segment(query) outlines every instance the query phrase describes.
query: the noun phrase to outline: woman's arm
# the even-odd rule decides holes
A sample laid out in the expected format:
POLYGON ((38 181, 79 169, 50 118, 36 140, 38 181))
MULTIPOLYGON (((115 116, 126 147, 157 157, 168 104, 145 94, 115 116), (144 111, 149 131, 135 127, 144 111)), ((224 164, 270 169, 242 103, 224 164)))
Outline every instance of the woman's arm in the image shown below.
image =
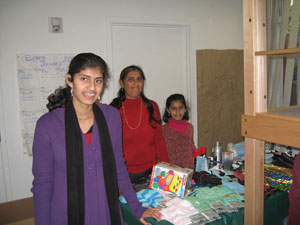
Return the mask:
MULTIPOLYGON (((161 124, 155 123, 156 128, 152 128, 155 130, 155 146, 156 152, 159 162, 170 162, 168 158, 167 152, 166 149, 166 145, 163 137, 161 124)), ((154 115, 156 119, 161 120, 160 113, 158 107, 156 103, 152 101, 153 102, 151 102, 154 108, 154 115)))
POLYGON ((33 192, 34 208, 35 225, 46 225, 50 224, 50 211, 51 207, 50 205, 52 197, 53 183, 53 159, 52 144, 50 141, 50 137, 48 133, 47 124, 43 118, 38 120, 35 131, 33 146, 33 165, 32 170, 34 178, 33 182, 33 186, 31 190, 33 192))

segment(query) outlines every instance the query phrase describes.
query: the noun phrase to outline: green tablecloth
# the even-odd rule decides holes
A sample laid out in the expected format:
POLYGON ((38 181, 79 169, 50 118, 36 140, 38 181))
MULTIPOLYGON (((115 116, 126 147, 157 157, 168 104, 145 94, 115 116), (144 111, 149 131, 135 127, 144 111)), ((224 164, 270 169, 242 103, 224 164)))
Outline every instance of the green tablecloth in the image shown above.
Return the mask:
POLYGON ((264 225, 276 225, 283 219, 288 216, 289 202, 288 197, 288 193, 283 191, 278 190, 274 193, 265 199, 264 204, 264 225))
MULTIPOLYGON (((279 223, 282 219, 288 216, 288 209, 289 207, 288 194, 282 191, 278 191, 273 194, 267 198, 265 198, 264 205, 264 225, 275 225, 279 223)), ((233 213, 229 213, 221 214, 222 219, 211 222, 209 225, 244 225, 244 207, 238 211, 240 212, 233 213)), ((128 205, 121 203, 121 207, 125 224, 126 225, 139 225, 141 224, 132 214, 130 209, 128 205)), ((164 220, 159 222, 151 218, 147 218, 146 220, 154 225, 172 225, 169 222, 164 220)))

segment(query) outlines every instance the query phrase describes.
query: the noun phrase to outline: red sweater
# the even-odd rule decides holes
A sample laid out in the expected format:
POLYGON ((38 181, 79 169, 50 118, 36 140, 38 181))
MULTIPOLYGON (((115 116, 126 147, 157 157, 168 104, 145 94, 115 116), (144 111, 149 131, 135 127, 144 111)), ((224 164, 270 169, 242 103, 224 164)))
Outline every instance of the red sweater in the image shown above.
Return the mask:
MULTIPOLYGON (((167 124, 163 125, 162 128, 163 136, 166 144, 167 152, 169 158, 171 163, 185 168, 194 168, 194 157, 193 152, 196 148, 194 144, 193 137, 193 127, 191 123, 185 122, 189 124, 187 128, 183 133, 173 129, 167 124)), ((178 121, 173 121, 171 122, 175 123, 178 121)))
MULTIPOLYGON (((165 143, 163 138, 162 133, 161 125, 154 122, 152 122, 157 128, 152 128, 149 122, 149 113, 144 103, 142 101, 142 115, 140 125, 138 128, 139 119, 140 121, 141 105, 141 98, 136 99, 127 99, 122 103, 124 107, 127 121, 129 125, 127 125, 124 114, 123 108, 122 106, 119 110, 122 119, 123 131, 123 148, 124 156, 129 173, 139 173, 147 170, 155 164, 160 161, 169 162, 168 156, 167 156, 165 143), (135 128, 137 129, 130 129, 135 128)), ((154 108, 154 117, 160 119, 160 115, 157 104, 153 101, 151 102, 154 108)))

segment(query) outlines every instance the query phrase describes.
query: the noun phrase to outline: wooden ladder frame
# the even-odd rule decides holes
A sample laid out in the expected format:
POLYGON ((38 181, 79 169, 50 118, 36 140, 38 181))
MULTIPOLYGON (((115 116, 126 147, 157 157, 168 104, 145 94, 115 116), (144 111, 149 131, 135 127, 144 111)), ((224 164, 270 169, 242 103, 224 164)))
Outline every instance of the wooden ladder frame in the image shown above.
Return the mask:
MULTIPOLYGON (((266 49, 266 4, 265 0, 243 0, 244 46, 244 95, 245 115, 255 116, 257 112, 267 112, 267 89, 266 56, 255 57, 255 51, 261 51, 266 49)), ((263 168, 264 162, 264 142, 249 137, 245 137, 245 208, 244 223, 247 225, 256 225, 263 224, 264 204, 264 172, 263 168)), ((242 118, 242 125, 248 118, 242 118)), ((245 131, 242 130, 242 135, 245 135, 245 131)))
MULTIPOLYGON (((282 57, 292 57, 300 55, 300 48, 274 50, 266 51, 266 0, 243 0, 244 46, 244 97, 245 113, 242 117, 242 134, 245 138, 245 208, 244 223, 247 225, 263 225, 264 205, 264 141, 273 142, 300 148, 300 117, 277 113, 267 111, 267 55, 282 57)), ((288 106, 287 110, 292 108, 288 106)))

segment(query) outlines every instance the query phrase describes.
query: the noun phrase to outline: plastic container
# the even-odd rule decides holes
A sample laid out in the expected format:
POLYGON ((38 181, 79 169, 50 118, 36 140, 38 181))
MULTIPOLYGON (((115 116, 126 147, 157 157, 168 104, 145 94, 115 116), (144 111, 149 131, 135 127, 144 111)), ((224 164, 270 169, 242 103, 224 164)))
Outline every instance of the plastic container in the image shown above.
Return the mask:
POLYGON ((234 145, 233 143, 228 143, 226 151, 229 152, 233 153, 232 154, 232 159, 235 160, 236 159, 238 155, 234 145))
POLYGON ((217 165, 218 165, 222 164, 222 147, 219 141, 218 142, 217 140, 216 145, 213 149, 214 157, 214 159, 217 165))
POLYGON ((204 171, 208 171, 209 167, 208 169, 208 162, 206 156, 205 158, 205 154, 204 156, 197 156, 196 161, 196 166, 195 171, 197 172, 204 171))
POLYGON ((227 171, 231 170, 232 162, 233 164, 233 154, 234 153, 230 152, 226 151, 228 152, 223 152, 224 169, 224 170, 228 170, 227 171))

